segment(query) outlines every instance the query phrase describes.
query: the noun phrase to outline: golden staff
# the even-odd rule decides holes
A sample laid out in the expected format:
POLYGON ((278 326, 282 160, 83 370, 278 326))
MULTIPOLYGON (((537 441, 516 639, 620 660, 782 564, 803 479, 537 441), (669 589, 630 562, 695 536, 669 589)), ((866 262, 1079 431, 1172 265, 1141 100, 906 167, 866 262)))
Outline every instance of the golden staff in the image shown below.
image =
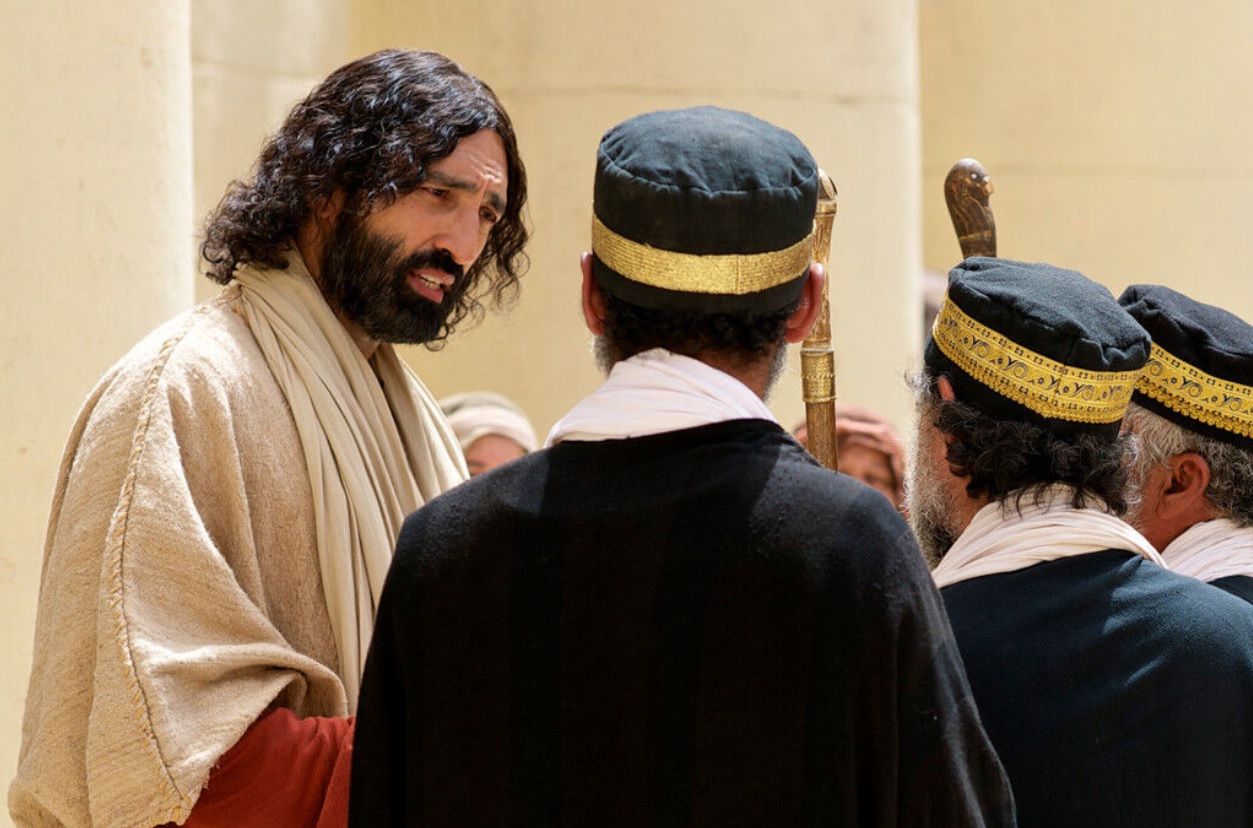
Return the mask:
POLYGON ((989 205, 989 197, 994 191, 992 180, 981 164, 976 159, 966 158, 956 162, 947 174, 944 185, 946 202, 964 259, 973 256, 997 257, 997 247, 995 221, 989 205))
MULTIPOLYGON (((830 274, 828 269, 828 278, 823 288, 820 313, 812 329, 803 341, 801 356, 803 398, 806 406, 807 442, 808 449, 823 466, 835 470, 838 464, 835 417, 835 371, 831 335, 830 312, 828 297, 830 274)), ((829 260, 833 222, 837 211, 836 188, 830 177, 819 169, 819 192, 815 220, 815 233, 812 259, 826 267, 829 260)))

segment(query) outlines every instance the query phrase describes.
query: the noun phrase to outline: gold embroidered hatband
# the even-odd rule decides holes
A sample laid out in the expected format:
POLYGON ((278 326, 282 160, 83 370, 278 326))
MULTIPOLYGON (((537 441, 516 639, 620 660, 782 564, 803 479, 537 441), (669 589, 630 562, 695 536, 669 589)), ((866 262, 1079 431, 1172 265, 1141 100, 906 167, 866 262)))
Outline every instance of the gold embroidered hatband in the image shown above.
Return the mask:
POLYGON ((1173 355, 1154 343, 1151 350, 1149 360, 1136 385, 1136 390, 1192 420, 1248 438, 1253 438, 1253 388, 1208 374, 1173 355))
POLYGON ((667 290, 693 293, 743 295, 759 292, 794 280, 805 272, 812 258, 813 233, 783 250, 752 254, 720 254, 702 255, 668 251, 635 242, 614 232, 593 215, 592 242, 593 251, 607 267, 632 281, 667 290))
POLYGON ((932 337, 938 349, 962 370, 997 393, 1046 418, 1085 423, 1115 423, 1123 417, 1130 401, 1139 371, 1101 372, 1070 367, 1021 346, 970 317, 948 299, 946 294, 933 326, 932 337))

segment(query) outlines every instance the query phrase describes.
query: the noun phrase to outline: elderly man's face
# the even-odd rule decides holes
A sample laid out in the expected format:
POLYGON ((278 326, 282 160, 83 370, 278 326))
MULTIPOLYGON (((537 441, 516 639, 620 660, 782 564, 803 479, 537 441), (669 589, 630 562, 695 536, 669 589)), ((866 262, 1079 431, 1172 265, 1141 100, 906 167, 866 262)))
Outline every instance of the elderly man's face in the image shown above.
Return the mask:
POLYGON ((922 551, 930 566, 935 567, 948 551, 961 533, 957 517, 958 511, 953 488, 959 481, 947 472, 946 447, 941 434, 926 416, 921 416, 911 445, 906 484, 905 509, 922 551))
POLYGON ((442 326, 471 286, 467 273, 485 247, 493 225, 504 215, 507 193, 506 156, 502 140, 495 131, 484 130, 460 140, 450 155, 430 165, 423 186, 363 218, 342 214, 324 252, 319 278, 329 301, 374 340, 422 344, 437 337, 442 326))

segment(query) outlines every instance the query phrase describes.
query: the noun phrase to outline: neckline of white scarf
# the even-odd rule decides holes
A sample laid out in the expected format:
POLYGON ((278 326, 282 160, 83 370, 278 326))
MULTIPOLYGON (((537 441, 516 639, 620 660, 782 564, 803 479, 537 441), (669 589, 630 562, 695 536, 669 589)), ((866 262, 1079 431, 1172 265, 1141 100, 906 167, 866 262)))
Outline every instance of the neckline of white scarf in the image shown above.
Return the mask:
POLYGON ((1208 582, 1236 575, 1253 576, 1253 528, 1241 527, 1226 517, 1193 524, 1163 550, 1162 556, 1173 571, 1208 582))
POLYGON ((597 390, 574 406, 552 429, 546 441, 546 447, 565 441, 598 441, 641 437, 737 419, 760 419, 777 422, 763 400, 737 379, 698 360, 661 349, 651 349, 615 364, 608 378, 597 390))
POLYGON ((1166 566, 1162 558, 1145 538, 1127 523, 1099 508, 1076 508, 1072 506, 1073 492, 1069 486, 1053 485, 1036 492, 1027 492, 1018 500, 1014 496, 986 505, 977 512, 969 525, 932 573, 937 586, 942 588, 959 582, 989 575, 1017 571, 1040 563, 1113 549, 1132 552, 1157 565, 1166 566))

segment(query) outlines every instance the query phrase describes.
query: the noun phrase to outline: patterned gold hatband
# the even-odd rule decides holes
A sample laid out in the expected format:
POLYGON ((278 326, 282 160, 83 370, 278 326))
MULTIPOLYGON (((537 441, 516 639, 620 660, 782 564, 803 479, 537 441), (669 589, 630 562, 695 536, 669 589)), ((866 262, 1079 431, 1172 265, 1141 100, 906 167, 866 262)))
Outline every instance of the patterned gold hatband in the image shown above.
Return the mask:
POLYGON ((1068 366, 1023 347, 965 314, 946 295, 933 326, 932 337, 939 350, 967 374, 999 394, 1046 418, 1085 423, 1114 423, 1124 417, 1140 371, 1111 372, 1089 371, 1068 366))
POLYGON ((1175 356, 1154 343, 1151 350, 1149 361, 1137 382, 1136 390, 1192 420, 1248 438, 1253 438, 1253 387, 1212 376, 1175 356))
POLYGON ((593 216, 592 239, 593 251, 607 267, 633 281, 666 290, 694 293, 740 295, 755 293, 790 282, 804 273, 812 258, 813 233, 783 250, 753 254, 720 254, 702 255, 663 250, 635 242, 616 233, 593 216))

